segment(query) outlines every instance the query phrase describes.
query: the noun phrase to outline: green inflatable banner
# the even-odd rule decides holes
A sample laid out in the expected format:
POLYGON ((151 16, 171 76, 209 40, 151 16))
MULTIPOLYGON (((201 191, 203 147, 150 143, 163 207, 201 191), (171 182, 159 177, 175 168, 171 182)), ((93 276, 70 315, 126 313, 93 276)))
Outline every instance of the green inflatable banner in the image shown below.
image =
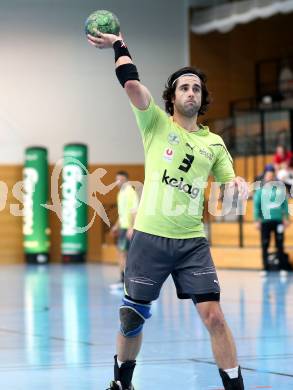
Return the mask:
POLYGON ((48 210, 41 205, 48 203, 48 168, 47 149, 42 147, 28 147, 25 151, 25 161, 23 171, 23 184, 24 188, 23 195, 23 203, 24 207, 23 224, 24 248, 25 258, 28 263, 47 263, 49 259, 50 240, 48 222, 48 210))
POLYGON ((61 233, 62 239, 61 250, 63 262, 83 262, 86 260, 87 246, 87 221, 88 217, 87 212, 87 167, 88 163, 87 158, 87 146, 83 144, 68 144, 64 146, 64 157, 62 175, 62 229, 61 233))

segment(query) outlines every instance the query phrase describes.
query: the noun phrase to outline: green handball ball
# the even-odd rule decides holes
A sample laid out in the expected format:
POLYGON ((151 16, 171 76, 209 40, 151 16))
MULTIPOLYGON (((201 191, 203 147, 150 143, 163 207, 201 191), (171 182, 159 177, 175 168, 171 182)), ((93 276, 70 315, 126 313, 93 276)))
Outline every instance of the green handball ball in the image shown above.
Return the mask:
POLYGON ((101 32, 104 33, 114 34, 118 36, 120 32, 120 24, 118 19, 116 15, 109 11, 105 10, 98 10, 90 14, 85 23, 85 30, 86 34, 90 34, 91 35, 96 36, 95 28, 101 32))

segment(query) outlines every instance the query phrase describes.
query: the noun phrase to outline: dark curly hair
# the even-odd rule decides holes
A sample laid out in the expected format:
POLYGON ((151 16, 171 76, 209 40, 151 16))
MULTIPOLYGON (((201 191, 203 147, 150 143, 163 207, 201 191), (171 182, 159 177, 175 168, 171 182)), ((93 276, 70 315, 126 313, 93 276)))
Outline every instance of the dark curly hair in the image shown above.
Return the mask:
POLYGON ((177 84, 177 80, 173 85, 174 80, 183 75, 189 73, 196 74, 194 75, 198 76, 201 82, 202 94, 202 103, 198 113, 198 115, 202 115, 206 112, 211 101, 210 94, 208 90, 206 85, 207 79, 206 75, 200 70, 196 68, 190 67, 183 67, 177 71, 172 74, 168 79, 162 96, 165 103, 165 109, 168 114, 173 115, 174 113, 174 105, 171 100, 175 97, 175 92, 177 84))
POLYGON ((124 171, 125 170, 121 170, 117 172, 116 171, 116 175, 124 176, 127 180, 129 177, 129 176, 128 172, 124 171))

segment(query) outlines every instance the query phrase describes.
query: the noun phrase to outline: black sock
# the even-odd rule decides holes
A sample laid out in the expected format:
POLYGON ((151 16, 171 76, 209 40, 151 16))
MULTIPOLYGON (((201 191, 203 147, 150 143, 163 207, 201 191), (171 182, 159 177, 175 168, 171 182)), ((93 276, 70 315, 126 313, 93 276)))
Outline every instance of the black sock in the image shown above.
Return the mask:
POLYGON ((224 370, 220 369, 219 370, 220 375, 222 379, 222 380, 225 390, 244 390, 244 385, 240 367, 238 369, 238 378, 231 379, 227 373, 224 370))
POLYGON ((129 389, 131 384, 133 374, 136 363, 136 361, 135 360, 123 362, 120 368, 118 365, 117 358, 117 354, 114 357, 114 363, 115 361, 114 368, 114 377, 115 381, 120 381, 124 390, 129 389))

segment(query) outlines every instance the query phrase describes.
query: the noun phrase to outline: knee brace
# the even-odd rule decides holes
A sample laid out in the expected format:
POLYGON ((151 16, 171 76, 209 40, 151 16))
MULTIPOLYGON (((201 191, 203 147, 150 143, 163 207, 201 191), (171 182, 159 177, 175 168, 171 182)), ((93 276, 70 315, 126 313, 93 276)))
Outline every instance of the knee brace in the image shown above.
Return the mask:
POLYGON ((151 311, 150 313, 151 304, 147 303, 143 304, 131 299, 124 297, 122 301, 124 301, 120 308, 120 330, 122 334, 126 337, 133 337, 138 335, 142 331, 145 320, 151 317, 151 311))

